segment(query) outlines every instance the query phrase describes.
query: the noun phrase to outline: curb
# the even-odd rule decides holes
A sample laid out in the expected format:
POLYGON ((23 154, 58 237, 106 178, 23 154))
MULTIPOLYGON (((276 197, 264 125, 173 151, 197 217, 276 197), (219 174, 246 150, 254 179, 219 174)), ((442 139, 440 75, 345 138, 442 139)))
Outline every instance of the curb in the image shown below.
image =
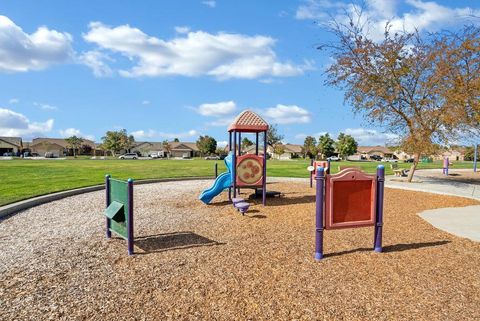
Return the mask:
MULTIPOLYGON (((6 216, 11 215, 24 210, 43 204, 62 199, 68 197, 82 194, 102 190, 106 188, 103 184, 101 185, 97 185, 80 188, 64 191, 48 194, 31 198, 3 206, 0 207, 0 219, 6 216)), ((210 177, 184 177, 176 178, 154 179, 150 179, 134 181, 134 185, 140 185, 164 182, 178 181, 199 180, 211 179, 215 177, 210 177)))

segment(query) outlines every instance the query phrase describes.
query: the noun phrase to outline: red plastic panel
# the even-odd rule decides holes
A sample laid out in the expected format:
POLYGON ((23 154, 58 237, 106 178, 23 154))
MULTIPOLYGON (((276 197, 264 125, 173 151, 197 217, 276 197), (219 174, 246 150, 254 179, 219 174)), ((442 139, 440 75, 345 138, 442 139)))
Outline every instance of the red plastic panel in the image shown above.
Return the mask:
POLYGON ((236 183, 238 187, 247 186, 262 186, 263 180, 263 157, 250 154, 245 154, 237 158, 236 175, 236 183))
POLYGON ((334 175, 328 175, 326 181, 326 205, 325 228, 330 229, 347 228, 367 226, 371 226, 375 224, 376 202, 376 176, 367 174, 355 169, 346 169, 334 175))

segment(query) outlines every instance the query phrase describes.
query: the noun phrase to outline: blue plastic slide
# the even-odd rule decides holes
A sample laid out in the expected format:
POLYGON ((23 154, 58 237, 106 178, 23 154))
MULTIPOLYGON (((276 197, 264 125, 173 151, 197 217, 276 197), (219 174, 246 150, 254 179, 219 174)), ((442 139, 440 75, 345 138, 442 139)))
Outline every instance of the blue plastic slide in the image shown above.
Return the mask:
POLYGON ((227 172, 221 174, 216 178, 214 183, 212 187, 203 191, 199 197, 199 199, 205 203, 205 204, 209 204, 213 198, 219 194, 227 188, 231 187, 232 183, 232 153, 228 153, 230 154, 224 159, 225 164, 227 168, 227 172))

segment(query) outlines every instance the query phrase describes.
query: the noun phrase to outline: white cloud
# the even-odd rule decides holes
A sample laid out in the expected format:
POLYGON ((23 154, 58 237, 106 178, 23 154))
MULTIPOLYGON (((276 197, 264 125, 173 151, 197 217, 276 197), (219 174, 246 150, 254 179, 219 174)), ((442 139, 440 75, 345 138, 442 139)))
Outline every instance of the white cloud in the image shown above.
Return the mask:
POLYGON ((273 49, 276 41, 270 37, 257 35, 253 36, 223 32, 212 34, 202 31, 188 32, 170 40, 165 40, 150 36, 139 29, 124 25, 111 27, 98 22, 89 23, 90 30, 83 36, 86 41, 97 44, 99 48, 123 55, 136 64, 129 70, 120 70, 119 74, 125 77, 159 76, 178 75, 190 77, 210 75, 218 79, 241 78, 248 79, 272 77, 283 77, 299 75, 308 69, 312 69, 312 63, 307 61, 302 65, 279 61, 273 49))
POLYGON ((19 103, 19 99, 15 98, 11 98, 8 102, 10 103, 8 104, 15 104, 19 103))
POLYGON ((113 71, 107 63, 107 61, 113 62, 113 59, 103 52, 95 50, 85 52, 78 57, 78 61, 93 70, 94 76, 99 78, 113 76, 113 71))
POLYGON ((34 102, 33 104, 43 110, 58 110, 58 107, 48 104, 35 102, 34 102))
POLYGON ((214 116, 218 117, 232 114, 236 109, 236 105, 234 101, 223 101, 225 102, 212 103, 208 103, 202 104, 196 108, 196 111, 200 114, 204 116, 214 116))
POLYGON ((296 13, 296 19, 314 19, 327 24, 333 17, 336 21, 344 23, 348 21, 347 15, 351 15, 355 20, 357 19, 362 23, 369 22, 368 32, 370 37, 375 40, 379 40, 383 38, 386 23, 391 22, 391 32, 405 31, 412 32, 416 29, 420 31, 426 31, 433 32, 451 26, 463 24, 468 21, 474 16, 480 16, 480 10, 468 7, 454 8, 444 6, 433 1, 410 0, 406 0, 407 11, 399 12, 399 1, 371 0, 366 0, 364 9, 362 10, 358 3, 354 3, 342 1, 320 0, 308 0, 298 7, 296 13))
POLYGON ((268 108, 260 113, 267 118, 270 122, 278 124, 299 124, 306 123, 310 122, 311 118, 311 114, 305 109, 295 105, 287 105, 277 104, 277 106, 268 108))
POLYGON ((150 129, 146 131, 145 130, 141 130, 135 131, 131 133, 135 138, 135 139, 139 141, 153 139, 167 139, 180 138, 178 139, 193 138, 199 136, 200 134, 198 131, 194 130, 190 130, 186 132, 174 133, 157 132, 156 130, 150 129))
POLYGON ((30 34, 26 33, 10 19, 6 16, 0 15, 0 72, 25 72, 31 70, 41 70, 53 64, 66 62, 72 59, 74 52, 71 45, 72 41, 71 35, 67 33, 49 29, 44 26, 39 27, 34 33, 30 34))
POLYGON ((95 139, 96 138, 92 135, 88 135, 84 134, 79 130, 75 128, 66 128, 68 129, 60 130, 59 129, 59 133, 61 137, 66 138, 70 137, 75 136, 86 139, 94 141, 95 139))
POLYGON ((397 135, 389 133, 382 133, 374 129, 354 128, 347 128, 343 133, 353 136, 357 142, 361 145, 384 145, 387 143, 396 143, 398 139, 397 135))
POLYGON ((226 147, 228 144, 228 142, 226 141, 217 141, 217 147, 222 148, 226 147))
POLYGON ((219 127, 223 127, 228 126, 234 121, 235 117, 229 117, 227 118, 219 118, 215 120, 208 123, 207 125, 212 126, 219 127))
POLYGON ((149 105, 152 103, 148 100, 143 100, 141 104, 144 105, 149 105))
POLYGON ((185 34, 189 32, 190 31, 190 27, 186 26, 176 26, 175 29, 176 32, 180 34, 185 34))
POLYGON ((215 8, 216 6, 216 1, 214 0, 205 0, 207 1, 202 1, 202 5, 203 4, 211 8, 215 8))
POLYGON ((0 136, 19 136, 23 138, 31 138, 35 136, 42 136, 51 131, 53 127, 54 121, 52 118, 44 122, 32 122, 24 115, 5 108, 0 108, 0 136))

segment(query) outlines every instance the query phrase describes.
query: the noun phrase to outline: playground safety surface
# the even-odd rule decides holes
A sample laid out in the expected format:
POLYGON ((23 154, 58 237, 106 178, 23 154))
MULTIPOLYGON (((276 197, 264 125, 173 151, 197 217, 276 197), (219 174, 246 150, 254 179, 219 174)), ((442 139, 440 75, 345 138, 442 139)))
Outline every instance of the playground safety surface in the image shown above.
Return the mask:
POLYGON ((480 204, 473 200, 408 191, 386 189, 384 225, 384 253, 373 253, 373 228, 325 231, 325 259, 320 262, 313 261, 314 243, 314 190, 305 183, 286 182, 269 184, 267 188, 283 192, 283 198, 268 199, 268 207, 254 204, 244 218, 228 203, 225 192, 208 207, 196 199, 201 190, 211 185, 212 181, 184 181, 135 186, 135 214, 136 256, 127 257, 126 242, 120 239, 106 240, 104 234, 104 220, 101 214, 105 205, 104 192, 93 192, 38 206, 0 221, 0 320, 86 319, 159 320, 171 319, 208 320, 260 319, 339 320, 480 320, 480 243, 457 237, 436 229, 416 214, 432 208, 467 206, 480 204))

